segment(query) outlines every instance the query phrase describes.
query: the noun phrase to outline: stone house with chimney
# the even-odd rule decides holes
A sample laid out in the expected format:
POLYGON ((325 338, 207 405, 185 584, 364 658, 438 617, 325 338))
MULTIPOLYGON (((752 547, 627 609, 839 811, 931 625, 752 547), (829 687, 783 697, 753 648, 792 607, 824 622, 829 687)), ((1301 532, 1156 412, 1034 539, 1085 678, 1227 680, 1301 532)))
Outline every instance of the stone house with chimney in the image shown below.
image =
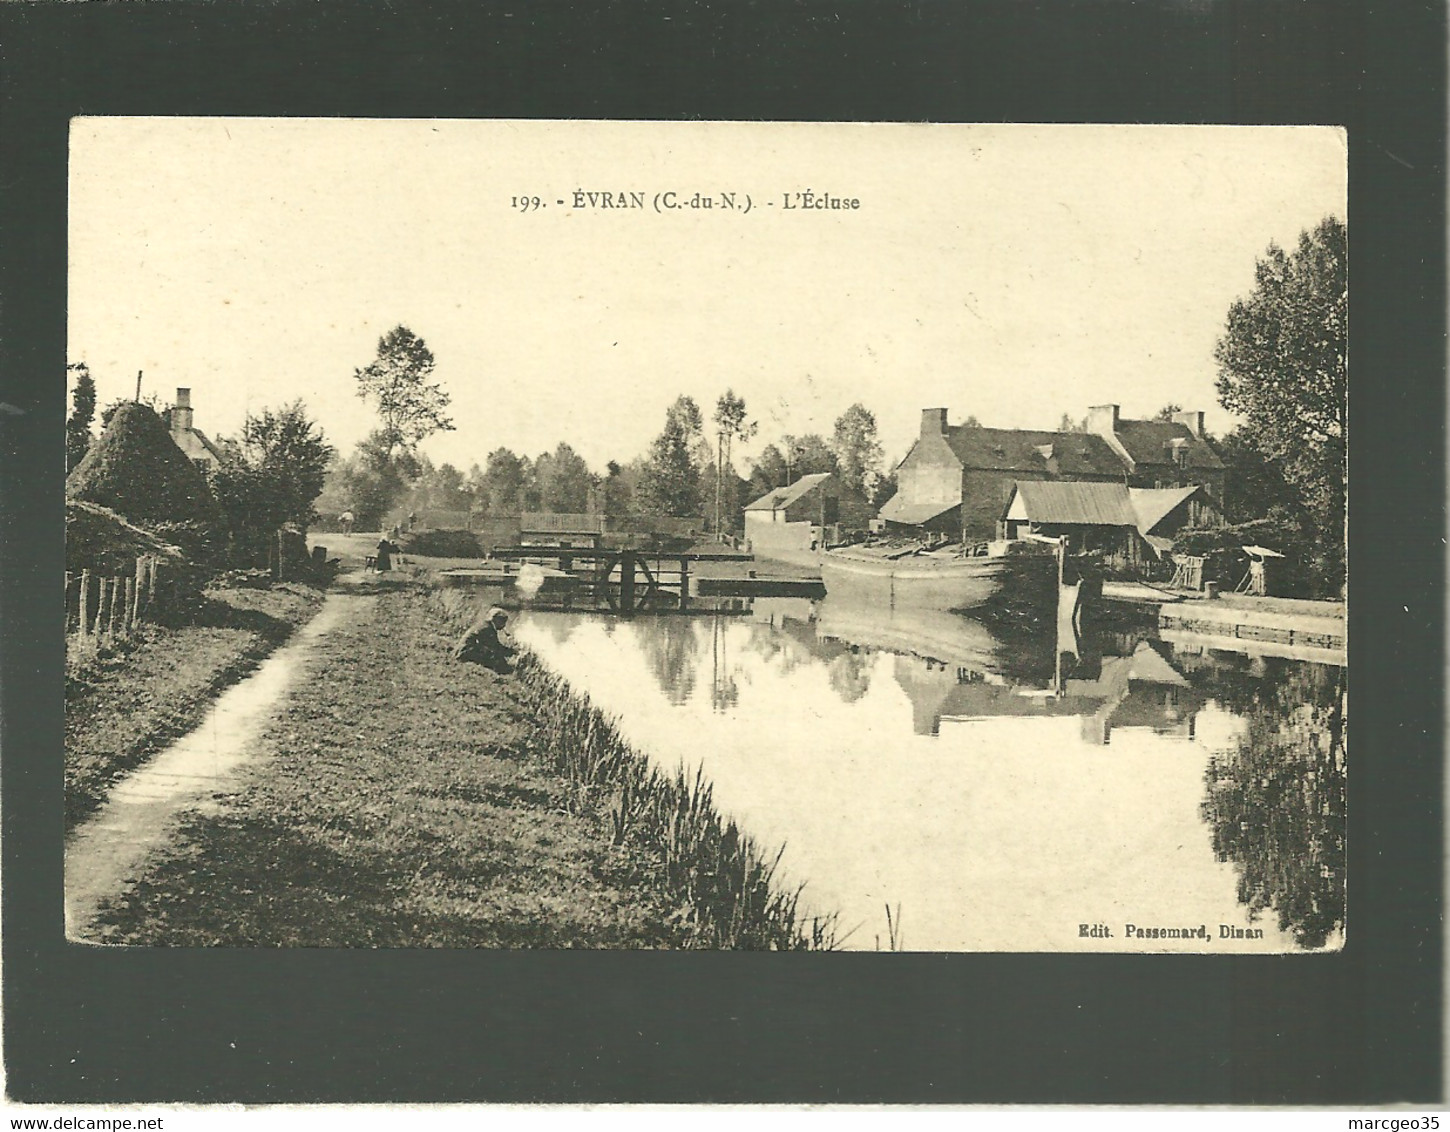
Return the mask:
POLYGON ((1139 488, 1166 488, 1201 484, 1216 500, 1223 497, 1225 466, 1204 439, 1201 413, 1179 413, 1171 423, 1122 419, 1116 404, 1091 408, 1085 432, 1069 432, 990 428, 973 425, 949 426, 946 408, 924 409, 919 437, 896 470, 897 492, 878 513, 889 529, 939 533, 968 540, 991 540, 1018 481, 1112 482, 1139 488))
POLYGON ((166 419, 172 439, 193 464, 205 474, 215 469, 222 461, 222 454, 215 444, 200 430, 195 428, 189 388, 179 387, 176 392, 176 403, 166 412, 166 419))

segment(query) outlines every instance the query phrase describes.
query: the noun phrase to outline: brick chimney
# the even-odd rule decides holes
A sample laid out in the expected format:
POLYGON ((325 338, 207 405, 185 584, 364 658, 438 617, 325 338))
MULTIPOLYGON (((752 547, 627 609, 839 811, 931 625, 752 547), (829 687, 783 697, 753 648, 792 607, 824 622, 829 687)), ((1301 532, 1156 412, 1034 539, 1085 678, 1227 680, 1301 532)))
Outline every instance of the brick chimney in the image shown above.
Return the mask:
POLYGON ((193 425, 193 412, 190 402, 190 389, 178 387, 176 393, 176 400, 170 414, 170 428, 173 433, 183 433, 192 429, 193 425))
POLYGON ((1183 424, 1197 437, 1201 439, 1204 437, 1204 411, 1181 411, 1174 414, 1173 419, 1175 423, 1183 424))
POLYGON ((921 437, 944 435, 947 427, 947 416, 948 410, 944 408, 930 408, 922 410, 921 437))
POLYGON ((1086 424, 1086 431, 1102 436, 1115 434, 1118 426, 1120 405, 1115 404, 1089 406, 1086 424))

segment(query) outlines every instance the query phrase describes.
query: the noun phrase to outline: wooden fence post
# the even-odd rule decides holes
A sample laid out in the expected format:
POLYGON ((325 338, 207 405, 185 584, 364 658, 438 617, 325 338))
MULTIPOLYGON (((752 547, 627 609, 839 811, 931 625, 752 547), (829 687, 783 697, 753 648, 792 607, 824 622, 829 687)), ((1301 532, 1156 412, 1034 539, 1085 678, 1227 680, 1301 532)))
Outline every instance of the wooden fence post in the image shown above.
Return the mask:
POLYGON ((134 623, 133 615, 134 593, 134 580, 128 576, 123 579, 123 601, 121 613, 122 628, 125 635, 129 636, 134 623))
POLYGON ((64 576, 65 580, 64 589, 64 610, 63 631, 69 633, 71 614, 71 591, 73 576, 70 571, 66 571, 64 576))
POLYGON ((100 636, 106 629, 106 605, 108 590, 107 580, 103 575, 97 578, 97 609, 94 627, 95 636, 100 636))
POLYGON ((143 581, 144 565, 144 557, 138 557, 135 564, 135 569, 130 606, 130 619, 133 626, 140 618, 140 605, 143 581))
POLYGON ((110 635, 114 638, 118 633, 118 628, 124 627, 124 619, 122 615, 124 608, 124 586, 123 581, 118 575, 111 579, 111 591, 110 614, 108 628, 110 635))
POLYGON ((80 590, 78 604, 78 629, 82 635, 88 635, 90 630, 90 623, 88 618, 89 608, 90 570, 82 569, 80 577, 80 590))

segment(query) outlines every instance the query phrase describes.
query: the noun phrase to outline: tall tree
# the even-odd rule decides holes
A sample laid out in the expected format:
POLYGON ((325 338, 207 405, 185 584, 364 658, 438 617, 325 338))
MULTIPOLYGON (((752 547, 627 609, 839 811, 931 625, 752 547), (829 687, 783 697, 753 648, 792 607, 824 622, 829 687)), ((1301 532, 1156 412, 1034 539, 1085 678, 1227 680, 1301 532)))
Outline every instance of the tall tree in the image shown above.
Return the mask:
POLYGON ((1225 333, 1214 350, 1218 367, 1217 388, 1222 406, 1244 417, 1240 435, 1280 468, 1316 524, 1320 552, 1313 568, 1322 587, 1337 588, 1343 581, 1346 496, 1347 366, 1347 233, 1343 222, 1332 216, 1301 236, 1292 254, 1272 244, 1256 266, 1254 292, 1231 304, 1225 333))
POLYGON ((78 464, 89 448, 92 440, 91 426, 94 419, 96 407, 96 393, 94 380, 86 364, 82 362, 67 366, 67 370, 74 374, 74 385, 72 391, 72 409, 65 426, 66 467, 67 473, 78 464))
POLYGON ((435 367, 435 359, 423 340, 400 324, 380 339, 376 360, 355 372, 359 396, 375 405, 382 427, 382 436, 391 451, 400 447, 410 452, 425 438, 439 431, 451 431, 456 426, 446 412, 451 399, 441 385, 427 383, 435 367))
POLYGON ((593 478, 585 461, 567 443, 561 442, 545 462, 542 456, 535 466, 540 468, 540 493, 543 509, 554 513, 577 514, 588 512, 593 478))
POLYGON ((1182 411, 1182 406, 1174 402, 1169 402, 1159 409, 1152 419, 1154 421, 1171 423, 1176 415, 1182 411))
POLYGON ((767 444, 754 462, 750 482, 750 489, 757 498, 769 491, 785 485, 787 481, 788 470, 785 456, 776 444, 767 444))
POLYGON ((830 444, 818 434, 813 433, 800 436, 786 435, 782 441, 782 447, 787 465, 789 482, 793 482, 804 475, 822 473, 835 473, 838 469, 837 457, 830 444))
POLYGON ((681 396, 667 409, 664 429, 652 444, 636 495, 637 506, 646 513, 687 517, 700 515, 700 465, 695 452, 700 440, 703 421, 698 405, 689 396, 681 396))
MULTIPOLYGON (((727 479, 733 487, 736 481, 731 461, 731 451, 735 440, 745 441, 754 435, 758 424, 746 420, 746 407, 744 399, 734 394, 733 389, 728 389, 718 400, 713 420, 716 427, 717 445, 714 481, 715 509, 715 529, 717 533, 721 530, 722 505, 724 486, 727 479)), ((728 501, 732 515, 736 500, 728 501)))
POLYGON ((604 515, 611 518, 618 518, 629 514, 635 480, 638 475, 631 475, 627 469, 614 460, 610 460, 607 464, 602 489, 604 515))
POLYGON ((859 402, 850 406, 835 422, 832 447, 836 457, 842 491, 859 500, 870 498, 880 477, 884 451, 879 441, 875 416, 859 402))
POLYGON ((515 514, 522 510, 521 496, 524 484, 524 471, 521 459, 507 447, 500 447, 488 455, 480 485, 488 514, 493 515, 515 514))

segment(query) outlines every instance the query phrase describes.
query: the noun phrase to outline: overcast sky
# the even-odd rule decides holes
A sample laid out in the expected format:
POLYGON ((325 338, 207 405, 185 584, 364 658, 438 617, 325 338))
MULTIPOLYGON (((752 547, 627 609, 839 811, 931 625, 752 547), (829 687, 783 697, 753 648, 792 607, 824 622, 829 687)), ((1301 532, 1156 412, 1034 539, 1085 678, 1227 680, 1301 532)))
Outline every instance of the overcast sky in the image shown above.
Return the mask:
POLYGON ((1167 401, 1207 410, 1211 430, 1233 424, 1216 404, 1212 352, 1230 302, 1252 288, 1254 262, 1272 240, 1286 246, 1327 214, 1346 215, 1346 138, 1334 128, 1008 126, 79 118, 71 126, 69 360, 91 366, 101 404, 132 394, 138 369, 147 394, 191 387, 197 426, 214 435, 236 433, 247 413, 302 398, 331 441, 346 452, 377 422, 355 394, 354 370, 374 358, 379 336, 401 322, 423 338, 437 357, 436 379, 452 394, 457 431, 426 441, 424 452, 465 469, 501 444, 529 456, 568 440, 594 468, 643 453, 677 394, 693 395, 708 415, 721 392, 733 386, 762 428, 741 462, 784 432, 824 432, 853 400, 874 411, 889 459, 901 457, 918 429, 921 407, 948 406, 952 424, 972 414, 989 426, 1049 428, 1097 403, 1120 402, 1126 416, 1149 416, 1167 401), (574 191, 662 193, 751 196, 752 212, 574 209, 574 191), (860 200, 859 210, 785 210, 784 196, 806 190, 860 200), (522 214, 509 198, 537 194, 547 207, 522 214))

